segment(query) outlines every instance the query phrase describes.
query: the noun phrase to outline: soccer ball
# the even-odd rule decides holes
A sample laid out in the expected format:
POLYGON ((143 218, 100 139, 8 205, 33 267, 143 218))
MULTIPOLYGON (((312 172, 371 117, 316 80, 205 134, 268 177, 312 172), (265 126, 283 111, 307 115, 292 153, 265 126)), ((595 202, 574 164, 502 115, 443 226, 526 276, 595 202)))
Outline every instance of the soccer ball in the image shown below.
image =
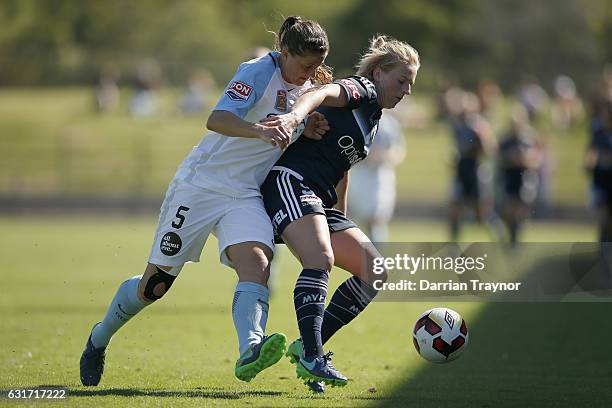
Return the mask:
POLYGON ((465 320, 456 312, 447 308, 436 308, 425 311, 417 320, 413 332, 413 339, 414 345, 417 351, 422 357, 431 362, 438 363, 445 363, 453 360, 460 356, 464 351, 467 345, 469 336, 465 320))

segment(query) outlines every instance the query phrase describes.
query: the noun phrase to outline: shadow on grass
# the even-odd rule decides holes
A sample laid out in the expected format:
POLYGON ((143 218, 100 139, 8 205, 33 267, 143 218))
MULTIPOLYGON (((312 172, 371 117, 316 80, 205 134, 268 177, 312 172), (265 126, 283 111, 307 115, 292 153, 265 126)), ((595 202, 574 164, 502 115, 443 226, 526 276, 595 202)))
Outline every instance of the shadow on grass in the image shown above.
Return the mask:
MULTIPOLYGON (((612 336, 612 302, 576 303, 487 303, 476 320, 468 323, 470 338, 465 354, 456 361, 441 365, 429 364, 415 376, 404 381, 389 395, 390 399, 372 405, 383 407, 495 407, 612 407, 612 354, 609 349, 612 336)), ((575 283, 586 289, 597 287, 596 282, 606 282, 605 271, 594 266, 589 257, 572 257, 571 269, 576 275, 575 283)), ((541 281, 542 274, 548 275, 567 267, 567 258, 550 257, 534 265, 523 281, 534 279, 541 281)), ((571 290, 570 285, 561 284, 556 287, 571 290)))
POLYGON ((94 388, 68 388, 67 386, 54 384, 56 385, 40 385, 35 388, 54 389, 63 388, 68 390, 68 397, 84 397, 107 396, 136 397, 170 397, 222 399, 231 399, 236 400, 247 397, 274 397, 283 396, 284 392, 259 390, 257 391, 243 391, 233 392, 225 391, 219 387, 197 387, 193 389, 185 390, 169 390, 149 389, 127 388, 106 388, 102 389, 94 388))

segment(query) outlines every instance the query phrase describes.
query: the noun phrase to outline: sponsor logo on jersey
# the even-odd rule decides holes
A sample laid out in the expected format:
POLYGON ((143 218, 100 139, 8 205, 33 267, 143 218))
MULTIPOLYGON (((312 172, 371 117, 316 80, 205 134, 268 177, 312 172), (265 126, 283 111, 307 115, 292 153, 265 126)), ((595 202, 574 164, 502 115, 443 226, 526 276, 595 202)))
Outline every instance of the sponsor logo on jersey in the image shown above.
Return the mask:
POLYGON ((349 91, 350 96, 352 101, 357 101, 359 100, 361 96, 359 91, 356 85, 350 80, 346 79, 343 79, 339 81, 346 86, 349 91))
POLYGON ((342 150, 341 149, 341 154, 345 155, 349 161, 349 163, 351 166, 363 159, 364 157, 354 146, 354 140, 351 136, 345 135, 338 139, 338 144, 342 150))
POLYGON ((173 256, 179 253, 182 246, 182 241, 178 234, 171 232, 167 232, 162 238, 160 245, 160 249, 163 254, 167 256, 173 256))
POLYGON ((278 111, 286 112, 287 110, 287 91, 283 90, 278 90, 277 93, 275 107, 278 111))
POLYGON ((226 91, 226 93, 231 99, 236 100, 247 100, 250 96, 252 92, 253 88, 250 86, 240 81, 233 81, 230 85, 226 91))
POLYGON ((317 196, 313 194, 310 194, 306 195, 302 195, 300 196, 300 200, 304 206, 305 205, 307 204, 314 205, 322 205, 322 200, 317 196))
POLYGON ((273 223, 275 226, 279 226, 283 220, 287 217, 287 215, 283 209, 281 209, 274 215, 273 219, 273 223))

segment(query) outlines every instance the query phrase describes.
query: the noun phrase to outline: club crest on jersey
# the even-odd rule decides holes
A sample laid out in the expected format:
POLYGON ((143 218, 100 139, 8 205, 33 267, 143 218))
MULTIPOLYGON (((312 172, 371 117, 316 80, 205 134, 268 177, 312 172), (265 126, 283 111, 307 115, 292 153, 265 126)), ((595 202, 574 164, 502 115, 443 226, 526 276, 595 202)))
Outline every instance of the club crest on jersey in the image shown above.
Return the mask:
POLYGON ((360 93, 357 87, 351 80, 345 79, 341 79, 340 82, 345 85, 350 94, 349 96, 350 96, 352 100, 357 101, 361 98, 360 93))
POLYGON ((230 85, 226 91, 226 93, 231 99, 239 101, 240 100, 247 100, 251 94, 253 89, 252 87, 240 81, 233 81, 230 85))
POLYGON ((275 107, 278 111, 286 112, 287 110, 287 91, 283 90, 278 90, 277 93, 275 107))

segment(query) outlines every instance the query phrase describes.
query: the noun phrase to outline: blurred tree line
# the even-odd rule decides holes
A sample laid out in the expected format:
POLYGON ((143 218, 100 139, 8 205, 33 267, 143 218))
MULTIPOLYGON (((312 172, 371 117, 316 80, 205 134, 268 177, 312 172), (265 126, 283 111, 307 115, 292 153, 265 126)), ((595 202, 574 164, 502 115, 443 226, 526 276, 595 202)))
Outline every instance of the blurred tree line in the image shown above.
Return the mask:
POLYGON ((103 0, 0 0, 0 85, 23 86, 80 84, 94 83, 103 65, 115 64, 123 71, 122 81, 129 81, 142 59, 155 58, 160 62, 166 81, 183 85, 192 71, 203 68, 209 70, 220 83, 225 83, 233 74, 238 64, 248 58, 253 47, 261 45, 272 47, 274 38, 267 30, 276 31, 284 16, 295 14, 319 21, 328 32, 332 47, 327 62, 340 75, 349 73, 373 33, 385 33, 409 42, 419 50, 423 65, 419 86, 430 87, 450 82, 470 86, 480 79, 496 80, 504 89, 511 89, 527 76, 540 80, 547 87, 555 74, 571 75, 581 87, 592 86, 604 63, 612 61, 612 0, 337 0, 333 1, 239 0, 103 0))

